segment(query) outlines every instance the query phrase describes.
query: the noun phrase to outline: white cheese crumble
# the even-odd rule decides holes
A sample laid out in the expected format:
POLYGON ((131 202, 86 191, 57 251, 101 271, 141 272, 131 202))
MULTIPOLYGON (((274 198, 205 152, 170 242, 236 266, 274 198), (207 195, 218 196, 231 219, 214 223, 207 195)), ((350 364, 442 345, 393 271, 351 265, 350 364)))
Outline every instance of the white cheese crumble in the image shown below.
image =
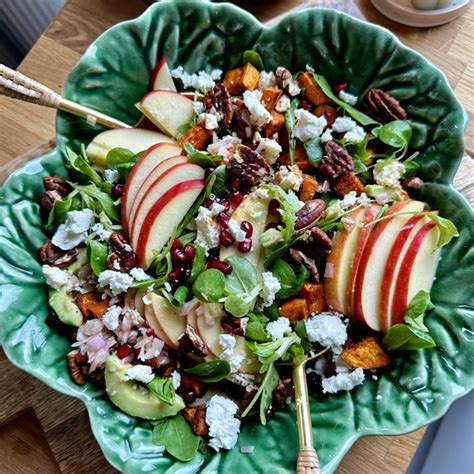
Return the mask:
POLYGON ((115 296, 123 292, 126 292, 133 282, 133 279, 130 275, 116 271, 110 270, 106 270, 99 274, 98 281, 100 288, 109 287, 113 295, 115 296))
POLYGON ((275 175, 275 180, 278 185, 286 191, 290 190, 298 191, 303 183, 303 176, 301 171, 296 164, 292 166, 281 166, 278 171, 275 175))
POLYGON ((261 71, 259 80, 258 89, 263 91, 264 89, 275 86, 276 84, 276 79, 275 75, 272 71, 268 72, 264 71, 261 71))
POLYGON ((228 229, 231 234, 234 238, 236 242, 241 242, 245 240, 246 236, 245 231, 244 231, 240 228, 240 224, 234 219, 230 218, 228 222, 228 229))
POLYGON ((84 209, 80 211, 68 211, 65 223, 60 225, 52 238, 52 243, 56 246, 63 250, 69 250, 75 247, 84 241, 85 241, 88 235, 88 231, 91 225, 93 217, 93 211, 89 209, 84 209))
POLYGON ((213 143, 208 146, 207 150, 212 156, 218 155, 222 156, 224 160, 230 160, 233 156, 237 154, 240 148, 241 140, 237 137, 228 135, 213 143))
POLYGON ((256 151, 263 156, 268 163, 272 165, 276 162, 282 150, 281 146, 276 140, 268 138, 260 138, 256 151))
POLYGON ((323 132, 327 124, 327 120, 323 115, 319 117, 303 109, 297 109, 295 112, 295 125, 293 129, 293 136, 304 142, 305 142, 315 137, 319 137, 323 132))
POLYGON ((78 282, 77 278, 70 274, 68 271, 60 269, 60 268, 47 265, 43 265, 42 270, 47 283, 49 286, 58 291, 71 291, 78 282))
POLYGON ((111 238, 112 232, 106 230, 102 224, 100 223, 96 223, 91 227, 92 232, 95 232, 101 241, 107 241, 111 238))
POLYGON ((221 334, 219 337, 219 344, 224 351, 219 355, 219 358, 228 361, 231 369, 231 373, 235 373, 239 370, 244 359, 244 355, 240 354, 235 354, 234 350, 236 343, 236 337, 229 334, 221 334))
POLYGON ((333 139, 333 137, 330 129, 327 129, 321 136, 321 142, 324 143, 328 141, 332 141, 333 139))
POLYGON ((219 229, 217 224, 213 218, 216 214, 211 210, 201 206, 199 209, 198 214, 195 220, 197 233, 195 243, 203 248, 207 254, 210 249, 215 248, 219 246, 219 229))
POLYGON ((259 90, 248 90, 243 93, 243 99, 246 106, 250 113, 250 118, 251 124, 256 126, 261 127, 267 123, 272 119, 272 116, 261 102, 262 94, 259 90))
POLYGON ((214 80, 219 80, 222 74, 222 70, 213 70, 210 74, 204 71, 200 71, 195 74, 190 74, 184 71, 184 67, 180 66, 179 67, 171 71, 171 77, 177 78, 181 80, 185 89, 192 88, 202 90, 206 90, 212 88, 215 84, 214 80))
POLYGON ((327 378, 322 376, 322 387, 323 393, 336 393, 339 391, 348 391, 355 387, 363 382, 365 377, 363 370, 364 369, 358 368, 353 371, 348 373, 346 372, 342 372, 327 378))
POLYGON ((345 195, 343 199, 339 200, 338 203, 342 211, 344 211, 352 207, 356 204, 366 204, 372 201, 370 199, 365 192, 360 194, 362 195, 357 196, 355 191, 351 191, 345 195))
POLYGON ((142 281, 146 281, 151 279, 151 276, 146 273, 143 269, 139 267, 136 267, 131 270, 130 269, 130 274, 133 278, 134 280, 142 282, 142 281))
POLYGON ((209 446, 218 452, 220 448, 230 450, 236 445, 238 438, 238 434, 240 431, 240 420, 234 417, 238 410, 238 406, 231 400, 219 395, 215 395, 207 402, 206 419, 206 423, 209 428, 209 434, 210 438, 209 446))
POLYGON ((280 113, 284 113, 285 112, 290 108, 291 102, 290 98, 285 94, 283 94, 280 98, 275 105, 274 110, 280 113))
POLYGON ((172 372, 170 377, 174 388, 176 390, 180 387, 181 383, 181 374, 175 370, 175 371, 172 372))
POLYGON ((274 302, 276 293, 281 289, 281 285, 278 279, 273 275, 271 271, 267 271, 262 273, 262 279, 263 287, 259 295, 262 299, 262 308, 270 306, 274 302))
POLYGON ((284 317, 280 317, 275 321, 269 322, 266 327, 266 331, 271 338, 275 341, 280 339, 284 337, 286 333, 291 332, 290 322, 288 318, 284 317))
POLYGON ((106 328, 112 331, 116 330, 119 325, 119 317, 122 311, 122 308, 116 305, 112 305, 114 306, 109 307, 107 311, 102 318, 102 322, 106 328))
POLYGON ((109 183, 114 183, 118 180, 119 176, 119 174, 117 170, 109 169, 105 169, 104 172, 105 181, 109 183))
POLYGON ((198 114, 198 115, 204 112, 205 108, 204 103, 200 101, 193 101, 193 108, 196 114, 198 114))
POLYGON ((123 381, 135 380, 142 383, 146 384, 152 381, 154 377, 154 375, 150 366, 138 364, 133 366, 126 370, 123 381))
POLYGON ((312 316, 311 318, 305 321, 306 331, 310 342, 316 342, 320 344, 324 347, 329 347, 335 353, 340 353, 342 349, 342 345, 347 341, 347 332, 346 327, 341 318, 344 315, 334 312, 323 312, 312 316))
POLYGON ((339 93, 339 98, 345 102, 350 105, 356 105, 358 98, 358 97, 352 94, 348 93, 343 90, 342 89, 339 93))
POLYGON ((208 130, 214 130, 219 128, 218 121, 216 115, 209 113, 201 113, 199 116, 199 120, 203 121, 204 125, 204 127, 208 130))
POLYGON ((343 137, 347 142, 354 143, 358 143, 365 139, 366 134, 362 127, 361 127, 352 119, 348 117, 337 117, 333 124, 331 129, 333 132, 342 133, 346 132, 343 137))
POLYGON ((400 180, 402 176, 405 171, 403 164, 395 160, 388 160, 382 163, 378 162, 375 166, 373 172, 373 176, 376 184, 387 187, 395 188, 400 186, 400 180))
POLYGON ((211 211, 216 215, 220 214, 221 212, 225 211, 225 206, 217 202, 214 202, 210 207, 211 211))

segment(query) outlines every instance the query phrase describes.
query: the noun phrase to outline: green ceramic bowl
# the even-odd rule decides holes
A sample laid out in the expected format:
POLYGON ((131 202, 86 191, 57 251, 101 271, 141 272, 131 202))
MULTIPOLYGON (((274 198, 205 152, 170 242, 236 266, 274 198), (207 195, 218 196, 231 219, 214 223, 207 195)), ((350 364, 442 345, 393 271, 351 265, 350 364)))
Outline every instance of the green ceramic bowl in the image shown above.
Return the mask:
MULTIPOLYGON (((442 416, 453 401, 473 388, 474 336, 474 230, 472 209, 451 184, 463 152, 463 139, 466 117, 442 73, 417 53, 403 46, 386 30, 331 10, 313 9, 290 15, 275 26, 265 27, 250 15, 232 5, 182 1, 156 3, 137 19, 113 27, 96 40, 70 74, 64 89, 64 96, 132 124, 140 117, 134 105, 145 93, 151 71, 158 58, 165 54, 171 66, 183 65, 188 72, 212 68, 224 69, 235 64, 245 49, 258 49, 270 69, 282 65, 296 72, 311 64, 331 82, 349 81, 353 92, 363 96, 370 87, 380 87, 397 97, 407 109, 414 128, 413 147, 419 151, 423 178, 428 182, 419 196, 455 222, 462 235, 444 249, 431 295, 436 307, 426 321, 439 348, 409 353, 396 359, 395 368, 377 380, 370 379, 351 392, 311 400, 316 447, 325 471, 331 472, 356 439, 365 435, 398 434, 409 432, 442 416)), ((128 472, 292 472, 296 462, 297 442, 294 407, 278 413, 265 428, 255 422, 245 425, 237 447, 232 452, 201 454, 187 464, 177 463, 152 444, 150 424, 121 413, 109 402, 105 393, 90 385, 78 388, 69 378, 65 355, 69 348, 68 342, 44 324, 47 312, 46 287, 35 254, 45 237, 38 203, 43 192, 42 177, 49 174, 66 175, 62 151, 66 145, 77 147, 79 143, 89 141, 99 130, 74 117, 60 113, 57 120, 58 149, 20 168, 10 177, 1 191, 0 206, 0 253, 1 263, 0 340, 7 355, 12 362, 59 391, 81 399, 87 407, 93 431, 106 457, 116 468, 128 472), (254 454, 240 454, 239 446, 255 445, 254 454)))

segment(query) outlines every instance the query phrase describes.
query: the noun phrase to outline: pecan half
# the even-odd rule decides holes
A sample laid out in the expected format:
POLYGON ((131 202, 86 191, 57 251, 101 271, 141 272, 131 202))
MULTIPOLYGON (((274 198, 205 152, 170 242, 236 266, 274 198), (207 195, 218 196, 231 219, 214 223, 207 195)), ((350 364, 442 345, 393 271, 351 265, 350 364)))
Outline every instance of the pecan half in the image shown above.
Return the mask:
POLYGON ((307 268, 310 273, 310 277, 313 282, 318 283, 320 282, 319 272, 316 265, 314 260, 306 256, 302 251, 292 248, 289 251, 290 255, 296 263, 302 264, 307 268))
POLYGON ((281 409, 285 408, 289 404, 290 404, 294 396, 294 392, 292 379, 288 377, 281 380, 277 386, 273 393, 273 407, 276 409, 281 409))
POLYGON ((197 334, 195 330, 191 325, 187 325, 184 333, 179 337, 178 342, 179 344, 178 349, 178 353, 185 356, 188 354, 193 354, 199 357, 205 357, 208 353, 208 349, 201 337, 197 334))
POLYGON ((46 190, 51 191, 57 191, 64 196, 68 195, 72 191, 72 187, 67 181, 62 178, 58 176, 45 176, 43 179, 44 186, 46 190))
POLYGON ((277 84, 283 89, 288 92, 289 95, 294 96, 301 92, 300 86, 299 88, 297 81, 293 77, 290 71, 283 67, 278 67, 275 73, 277 84))
POLYGON ((127 271, 124 264, 124 260, 118 253, 113 246, 109 246, 109 250, 108 255, 106 261, 106 265, 109 270, 111 270, 118 271, 122 273, 126 273, 127 271))
POLYGON ((213 88, 209 90, 204 100, 205 110, 208 112, 221 115, 225 126, 229 126, 232 120, 234 114, 234 110, 231 97, 226 87, 223 83, 215 85, 213 88))
POLYGON ((326 254, 331 250, 332 246, 332 241, 323 230, 316 226, 311 229, 310 233, 310 237, 308 241, 302 241, 301 243, 297 243, 297 248, 305 254, 313 258, 319 257, 326 254))
POLYGON ((185 407, 183 411, 183 416, 188 422, 191 426, 195 434, 199 436, 203 436, 208 434, 209 430, 208 426, 206 422, 206 407, 203 405, 195 407, 185 407))
POLYGON ((75 248, 65 252, 54 245, 51 240, 48 239, 38 250, 38 258, 41 263, 62 268, 67 266, 74 262, 77 258, 78 252, 77 248, 75 248))
POLYGON ((325 206, 325 202, 320 199, 312 199, 307 201, 304 205, 300 210, 296 212, 297 219, 295 223, 295 228, 297 233, 301 233, 312 228, 321 217, 324 211, 325 206))
POLYGON ((397 99, 382 90, 377 88, 372 88, 367 94, 364 100, 364 105, 368 113, 374 118, 383 124, 396 120, 403 120, 407 119, 407 114, 405 110, 397 99))
MULTIPOLYGON (((125 270, 129 270, 137 266, 138 261, 135 253, 130 245, 124 236, 117 232, 112 233, 110 240, 109 255, 115 252, 116 257, 111 257, 111 263, 112 267, 114 266, 114 260, 120 257, 120 267, 125 270)), ((117 267, 112 268, 113 269, 119 269, 117 267)))
POLYGON ((267 161, 258 152, 243 144, 240 148, 240 155, 235 156, 230 160, 229 165, 231 173, 242 181, 247 183, 250 185, 254 185, 258 179, 267 175, 271 172, 271 168, 267 161))
POLYGON ((322 159, 319 170, 322 174, 330 178, 334 178, 338 175, 345 171, 353 171, 353 162, 351 157, 347 151, 344 148, 332 141, 329 141, 324 143, 325 154, 322 159))
POLYGON ((248 318, 237 318, 230 316, 221 319, 221 326, 224 331, 229 334, 241 336, 245 336, 247 323, 248 323, 248 318))
POLYGON ((68 354, 67 356, 69 371, 72 379, 75 383, 79 385, 83 385, 86 383, 88 372, 88 365, 87 356, 80 354, 77 350, 68 354))
POLYGON ((43 208, 47 210, 51 209, 57 201, 63 201, 64 197, 59 191, 53 190, 49 191, 49 190, 44 193, 40 203, 43 208))

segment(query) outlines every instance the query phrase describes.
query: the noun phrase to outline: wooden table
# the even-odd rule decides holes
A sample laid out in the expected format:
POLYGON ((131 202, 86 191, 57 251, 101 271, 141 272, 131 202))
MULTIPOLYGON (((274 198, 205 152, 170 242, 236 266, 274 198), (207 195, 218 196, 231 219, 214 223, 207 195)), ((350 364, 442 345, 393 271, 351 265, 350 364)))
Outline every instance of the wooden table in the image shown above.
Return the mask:
MULTIPOLYGON (((2 473, 76 473, 83 472, 106 473, 114 471, 105 460, 91 433, 86 413, 81 402, 57 393, 11 365, 0 350, 0 456, 2 460, 2 473)), ((135 17, 145 10, 149 2, 142 0, 69 0, 19 67, 20 71, 59 92, 67 74, 86 48, 102 31, 120 21, 135 17)), ((474 150, 474 97, 471 91, 474 79, 474 5, 460 18, 448 25, 426 30, 401 26, 379 15, 366 0, 359 0, 355 2, 364 16, 373 22, 388 27, 406 44, 421 52, 445 71, 451 84, 467 110, 470 122, 466 135, 466 150, 472 157, 474 150)), ((0 173, 4 175, 31 156, 23 154, 35 147, 41 147, 54 136, 55 111, 0 97, 0 173)), ((372 437, 359 440, 348 453, 338 469, 338 473, 401 473, 406 470, 424 431, 423 429, 405 436, 393 437, 372 437)), ((275 0, 270 2, 235 1, 265 22, 295 8, 301 8, 326 3, 322 1, 275 0)), ((456 179, 456 186, 472 198, 474 189, 472 161, 466 155, 456 179)), ((332 1, 333 5, 351 9, 350 2, 332 1)))

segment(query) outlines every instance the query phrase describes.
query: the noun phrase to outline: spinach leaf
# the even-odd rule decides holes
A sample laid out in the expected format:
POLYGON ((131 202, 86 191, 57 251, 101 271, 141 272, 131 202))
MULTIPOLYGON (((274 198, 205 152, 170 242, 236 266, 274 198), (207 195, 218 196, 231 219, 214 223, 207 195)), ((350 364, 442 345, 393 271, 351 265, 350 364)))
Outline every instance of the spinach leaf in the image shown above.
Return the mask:
POLYGON ((191 273, 187 283, 190 285, 195 281, 199 274, 201 274, 204 269, 206 262, 205 252, 203 248, 199 245, 192 245, 195 250, 195 256, 192 264, 191 273))
POLYGON ((114 222, 121 223, 120 213, 111 196, 107 193, 101 190, 94 184, 87 185, 77 185, 74 187, 78 190, 85 205, 84 207, 94 208, 98 214, 102 211, 114 222))
POLYGON ((214 180, 211 191, 214 194, 219 197, 223 197, 227 195, 228 191, 226 183, 228 172, 226 165, 220 165, 212 172, 210 176, 213 176, 214 180))
POLYGON ((366 165, 361 161, 357 159, 353 159, 353 166, 354 170, 353 171, 356 175, 364 173, 368 171, 368 169, 366 165))
POLYGON ((295 361, 293 362, 299 363, 303 361, 305 357, 305 350, 301 342, 298 344, 293 344, 282 357, 283 362, 284 361, 295 361))
POLYGON ((261 57, 259 53, 253 50, 248 50, 243 53, 243 57, 242 60, 243 64, 249 63, 253 65, 254 67, 260 71, 264 70, 264 65, 261 57))
POLYGON ((165 418, 157 422, 153 430, 153 443, 159 445, 163 445, 168 453, 180 461, 185 462, 192 460, 198 449, 201 439, 199 436, 195 435, 190 426, 186 421, 183 416, 178 414, 172 417, 165 418))
POLYGON ((108 255, 108 246, 105 244, 97 240, 91 240, 88 244, 89 255, 89 259, 90 265, 92 269, 97 276, 108 268, 106 263, 108 255))
POLYGON ((292 295, 293 285, 296 279, 296 275, 291 266, 286 262, 280 258, 275 261, 275 262, 271 268, 271 271, 274 277, 275 277, 279 280, 281 287, 276 296, 281 299, 286 298, 292 295))
POLYGON ((455 237, 459 237, 459 232, 457 228, 453 222, 448 219, 443 218, 434 212, 428 212, 424 214, 435 222, 438 227, 440 232, 437 244, 438 248, 440 248, 446 245, 455 237))
POLYGON ((288 134, 289 140, 289 153, 290 163, 294 166, 294 157, 296 145, 296 139, 293 135, 293 131, 296 121, 295 116, 295 112, 299 104, 299 99, 295 98, 291 101, 288 111, 285 114, 285 119, 286 129, 288 134))
POLYGON ((265 326, 269 319, 264 314, 260 313, 249 312, 248 315, 249 319, 246 328, 245 337, 252 340, 260 342, 266 342, 271 340, 265 330, 265 326))
POLYGON ((319 168, 319 166, 324 154, 324 151, 320 137, 314 137, 304 143, 304 147, 310 164, 316 168, 319 168))
POLYGON ((188 156, 188 162, 196 164, 204 168, 212 168, 216 167, 219 162, 223 160, 223 157, 219 155, 211 155, 205 152, 196 150, 189 142, 185 142, 184 149, 188 156))
POLYGON ((58 225, 65 222, 67 216, 67 212, 75 210, 82 210, 81 200, 77 191, 72 191, 63 201, 57 200, 49 212, 47 226, 58 225))
POLYGON ((193 367, 188 369, 184 369, 186 373, 189 373, 197 376, 201 380, 206 383, 213 383, 218 382, 224 379, 229 375, 231 370, 229 362, 226 361, 226 360, 218 359, 213 360, 201 363, 193 367))
POLYGON ((225 291, 228 295, 232 294, 251 293, 259 284, 256 270, 254 265, 244 257, 240 256, 233 256, 224 260, 232 266, 232 272, 226 277, 225 284, 225 291))
POLYGON ((199 274, 194 283, 192 289, 195 296, 200 300, 204 302, 218 302, 221 297, 223 296, 226 283, 226 278, 222 272, 216 269, 206 269, 203 273, 199 274))
POLYGON ((121 180, 124 181, 127 179, 130 172, 132 168, 133 168, 143 152, 136 154, 127 149, 118 147, 110 150, 107 155, 106 160, 106 165, 108 168, 116 170, 119 174, 121 180))
POLYGON ((86 154, 76 154, 71 148, 66 148, 66 156, 69 167, 74 170, 78 178, 80 183, 87 183, 91 182, 99 186, 103 181, 99 174, 94 170, 90 164, 86 154))
POLYGON ((171 378, 165 377, 161 377, 155 376, 153 380, 147 384, 148 388, 153 392, 164 402, 169 405, 173 405, 176 397, 175 389, 172 382, 171 378))
POLYGON ((264 308, 263 311, 264 314, 269 320, 273 321, 277 320, 280 316, 279 309, 279 304, 275 301, 273 304, 269 306, 264 308))
POLYGON ((407 148, 412 135, 412 128, 407 121, 395 120, 372 130, 372 134, 384 143, 395 148, 403 149, 407 148))
POLYGON ((418 162, 410 160, 410 161, 407 160, 403 162, 403 165, 405 169, 403 176, 404 179, 409 178, 417 175, 421 168, 421 166, 418 162))

